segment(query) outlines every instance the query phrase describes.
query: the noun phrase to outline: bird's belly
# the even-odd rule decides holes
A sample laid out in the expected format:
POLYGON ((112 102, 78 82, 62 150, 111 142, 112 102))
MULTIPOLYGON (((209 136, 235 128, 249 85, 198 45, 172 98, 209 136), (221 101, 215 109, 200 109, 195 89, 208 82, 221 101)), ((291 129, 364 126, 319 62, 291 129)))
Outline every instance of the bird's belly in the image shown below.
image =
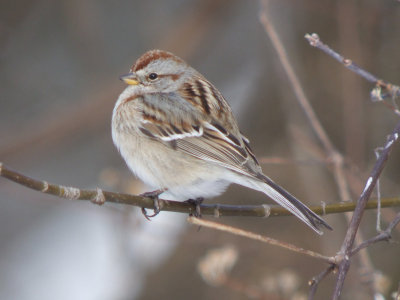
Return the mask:
POLYGON ((187 154, 173 149, 159 142, 140 137, 133 138, 132 135, 125 137, 122 135, 117 135, 115 141, 120 151, 128 166, 136 176, 153 189, 157 189, 166 188, 170 197, 179 200, 194 199, 200 197, 208 198, 216 196, 222 193, 230 183, 224 179, 224 175, 228 170, 214 164, 200 160, 187 154))

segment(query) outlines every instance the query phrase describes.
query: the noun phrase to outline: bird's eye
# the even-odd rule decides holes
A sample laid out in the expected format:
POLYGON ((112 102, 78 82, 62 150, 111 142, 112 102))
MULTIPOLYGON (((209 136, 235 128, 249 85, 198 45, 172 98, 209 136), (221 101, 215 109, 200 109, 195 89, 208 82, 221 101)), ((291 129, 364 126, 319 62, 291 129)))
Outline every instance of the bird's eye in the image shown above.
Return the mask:
POLYGON ((148 77, 150 80, 154 80, 158 78, 158 75, 155 73, 150 73, 148 77))

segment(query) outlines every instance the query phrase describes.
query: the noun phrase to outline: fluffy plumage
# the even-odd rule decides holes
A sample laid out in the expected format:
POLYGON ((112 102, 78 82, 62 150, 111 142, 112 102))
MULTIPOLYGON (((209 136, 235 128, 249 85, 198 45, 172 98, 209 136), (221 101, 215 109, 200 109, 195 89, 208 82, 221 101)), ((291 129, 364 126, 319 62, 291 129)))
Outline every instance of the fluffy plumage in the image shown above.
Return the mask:
POLYGON ((322 233, 319 227, 331 228, 322 219, 289 193, 263 174, 256 158, 250 148, 248 139, 241 134, 230 107, 220 92, 199 73, 182 60, 171 53, 159 50, 153 50, 147 52, 138 59, 128 74, 121 77, 129 85, 119 97, 114 108, 112 122, 112 132, 113 140, 130 169, 144 182, 155 189, 167 189, 167 193, 176 199, 183 200, 217 196, 223 192, 230 183, 236 183, 262 192, 290 211, 318 233, 322 233))

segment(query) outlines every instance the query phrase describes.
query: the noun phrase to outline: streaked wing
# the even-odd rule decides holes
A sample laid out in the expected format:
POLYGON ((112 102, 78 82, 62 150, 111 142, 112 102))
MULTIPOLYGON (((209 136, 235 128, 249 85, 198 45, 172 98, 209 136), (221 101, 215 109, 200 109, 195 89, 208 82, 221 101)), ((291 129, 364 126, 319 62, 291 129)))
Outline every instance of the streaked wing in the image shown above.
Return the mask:
POLYGON ((176 140, 177 148, 191 155, 207 161, 209 161, 245 175, 254 176, 253 171, 248 165, 249 158, 249 154, 241 141, 240 142, 241 137, 237 138, 232 134, 225 131, 214 124, 206 123, 203 130, 204 132, 201 138, 191 138, 176 140))
POLYGON ((168 122, 168 123, 151 122, 143 121, 140 128, 139 128, 141 132, 149 137, 160 140, 162 142, 173 142, 182 139, 192 137, 199 137, 203 135, 203 129, 201 126, 193 125, 188 124, 183 122, 179 125, 168 122))
MULTIPOLYGON (((248 176, 256 177, 261 173, 261 169, 249 146, 249 142, 239 131, 231 110, 221 93, 209 82, 199 75, 194 81, 185 83, 178 93, 174 95, 169 94, 163 101, 157 101, 157 110, 149 104, 143 112, 143 118, 141 129, 142 133, 172 147, 177 150, 206 161, 211 162, 248 176), (173 119, 169 111, 172 105, 175 110, 173 119), (162 107, 167 101, 171 101, 170 107, 162 107)), ((148 97, 146 102, 151 102, 152 98, 148 97)))
POLYGON ((167 123, 159 124, 152 122, 143 122, 141 131, 148 136, 158 140, 177 150, 198 158, 221 166, 243 174, 249 176, 256 176, 258 172, 257 168, 251 168, 252 165, 259 166, 248 145, 248 140, 241 136, 237 137, 223 128, 218 122, 214 121, 212 123, 204 121, 202 125, 190 126, 187 124, 180 124, 179 129, 176 124, 167 123))

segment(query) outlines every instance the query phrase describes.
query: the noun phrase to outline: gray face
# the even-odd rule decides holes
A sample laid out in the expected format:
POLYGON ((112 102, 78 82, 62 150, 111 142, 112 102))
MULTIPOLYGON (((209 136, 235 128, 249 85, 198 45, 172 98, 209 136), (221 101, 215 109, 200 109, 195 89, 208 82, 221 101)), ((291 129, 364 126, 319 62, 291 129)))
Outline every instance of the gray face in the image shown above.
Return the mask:
POLYGON ((160 92, 167 93, 172 92, 177 90, 182 84, 185 80, 187 76, 193 74, 195 71, 185 64, 171 59, 159 59, 150 63, 145 67, 135 72, 135 73, 140 85, 142 85, 145 90, 149 92, 160 92))

